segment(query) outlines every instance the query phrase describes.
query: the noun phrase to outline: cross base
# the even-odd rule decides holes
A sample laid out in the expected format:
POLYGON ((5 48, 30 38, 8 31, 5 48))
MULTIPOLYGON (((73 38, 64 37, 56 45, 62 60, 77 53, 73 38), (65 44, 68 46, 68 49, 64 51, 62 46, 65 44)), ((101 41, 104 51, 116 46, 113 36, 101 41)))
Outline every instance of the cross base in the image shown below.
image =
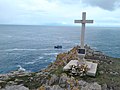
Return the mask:
MULTIPOLYGON (((97 66, 99 64, 91 62, 87 61, 86 61, 85 65, 87 66, 88 70, 86 73, 86 75, 93 76, 97 75, 96 74, 97 68, 97 66)), ((71 70, 71 66, 76 66, 77 67, 79 62, 80 63, 81 63, 80 65, 79 63, 80 67, 82 65, 82 63, 77 60, 72 60, 62 69, 65 71, 70 71, 71 70)), ((76 71, 76 73, 80 73, 78 72, 76 71)), ((75 74, 75 71, 74 72, 75 74)))

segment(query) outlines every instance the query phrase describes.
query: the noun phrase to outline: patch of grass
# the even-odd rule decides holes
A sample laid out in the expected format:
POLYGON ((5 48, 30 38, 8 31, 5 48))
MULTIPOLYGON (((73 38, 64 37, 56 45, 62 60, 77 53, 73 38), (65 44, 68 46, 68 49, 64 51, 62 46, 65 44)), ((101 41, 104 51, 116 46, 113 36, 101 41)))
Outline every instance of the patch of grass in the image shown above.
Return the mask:
POLYGON ((52 72, 50 73, 55 74, 58 76, 62 74, 63 72, 63 67, 62 66, 58 66, 58 68, 52 72))

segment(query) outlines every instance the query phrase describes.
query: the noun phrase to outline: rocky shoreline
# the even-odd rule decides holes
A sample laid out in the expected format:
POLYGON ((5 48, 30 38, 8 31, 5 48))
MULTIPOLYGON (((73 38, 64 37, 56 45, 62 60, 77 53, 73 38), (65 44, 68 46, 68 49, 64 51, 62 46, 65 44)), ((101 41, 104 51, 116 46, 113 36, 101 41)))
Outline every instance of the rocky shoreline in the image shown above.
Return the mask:
POLYGON ((98 63, 98 68, 97 72, 96 77, 84 76, 85 77, 76 76, 72 76, 67 72, 63 71, 63 67, 71 60, 76 60, 78 59, 76 50, 80 47, 79 46, 75 47, 71 50, 65 53, 61 53, 57 55, 56 61, 52 63, 46 68, 45 69, 38 72, 32 72, 34 73, 20 71, 16 71, 6 74, 0 74, 0 90, 120 90, 120 61, 119 63, 120 59, 118 58, 114 58, 107 56, 101 52, 100 51, 96 51, 90 48, 91 47, 86 45, 85 47, 86 49, 86 54, 85 58, 89 61, 98 63))

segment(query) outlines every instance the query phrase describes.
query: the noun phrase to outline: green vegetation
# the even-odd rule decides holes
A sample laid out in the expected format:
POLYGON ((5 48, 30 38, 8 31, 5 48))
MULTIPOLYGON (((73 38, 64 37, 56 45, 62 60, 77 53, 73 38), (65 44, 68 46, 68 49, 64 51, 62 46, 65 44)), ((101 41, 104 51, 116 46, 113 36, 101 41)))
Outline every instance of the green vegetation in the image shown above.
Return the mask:
POLYGON ((50 73, 53 74, 54 74, 58 76, 62 74, 63 72, 63 67, 61 66, 58 66, 58 68, 50 73))

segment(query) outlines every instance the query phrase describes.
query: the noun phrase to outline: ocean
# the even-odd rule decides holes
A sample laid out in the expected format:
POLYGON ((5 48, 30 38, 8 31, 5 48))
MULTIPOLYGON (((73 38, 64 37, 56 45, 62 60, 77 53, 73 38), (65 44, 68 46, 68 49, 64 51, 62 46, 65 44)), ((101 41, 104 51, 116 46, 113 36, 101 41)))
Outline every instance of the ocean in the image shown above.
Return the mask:
MULTIPOLYGON (((17 25, 0 25, 0 73, 7 73, 11 71, 20 69, 25 70, 30 72, 34 72, 39 71, 44 68, 52 62, 55 61, 57 54, 64 52, 66 52, 73 48, 75 46, 80 45, 80 27, 76 26, 43 26, 17 25), (56 45, 62 45, 63 48, 61 49, 54 49, 55 44, 56 45)), ((85 37, 85 44, 86 44, 90 45, 93 49, 101 51, 107 55, 110 56, 118 58, 120 58, 120 28, 118 27, 88 27, 86 28, 85 37)))

